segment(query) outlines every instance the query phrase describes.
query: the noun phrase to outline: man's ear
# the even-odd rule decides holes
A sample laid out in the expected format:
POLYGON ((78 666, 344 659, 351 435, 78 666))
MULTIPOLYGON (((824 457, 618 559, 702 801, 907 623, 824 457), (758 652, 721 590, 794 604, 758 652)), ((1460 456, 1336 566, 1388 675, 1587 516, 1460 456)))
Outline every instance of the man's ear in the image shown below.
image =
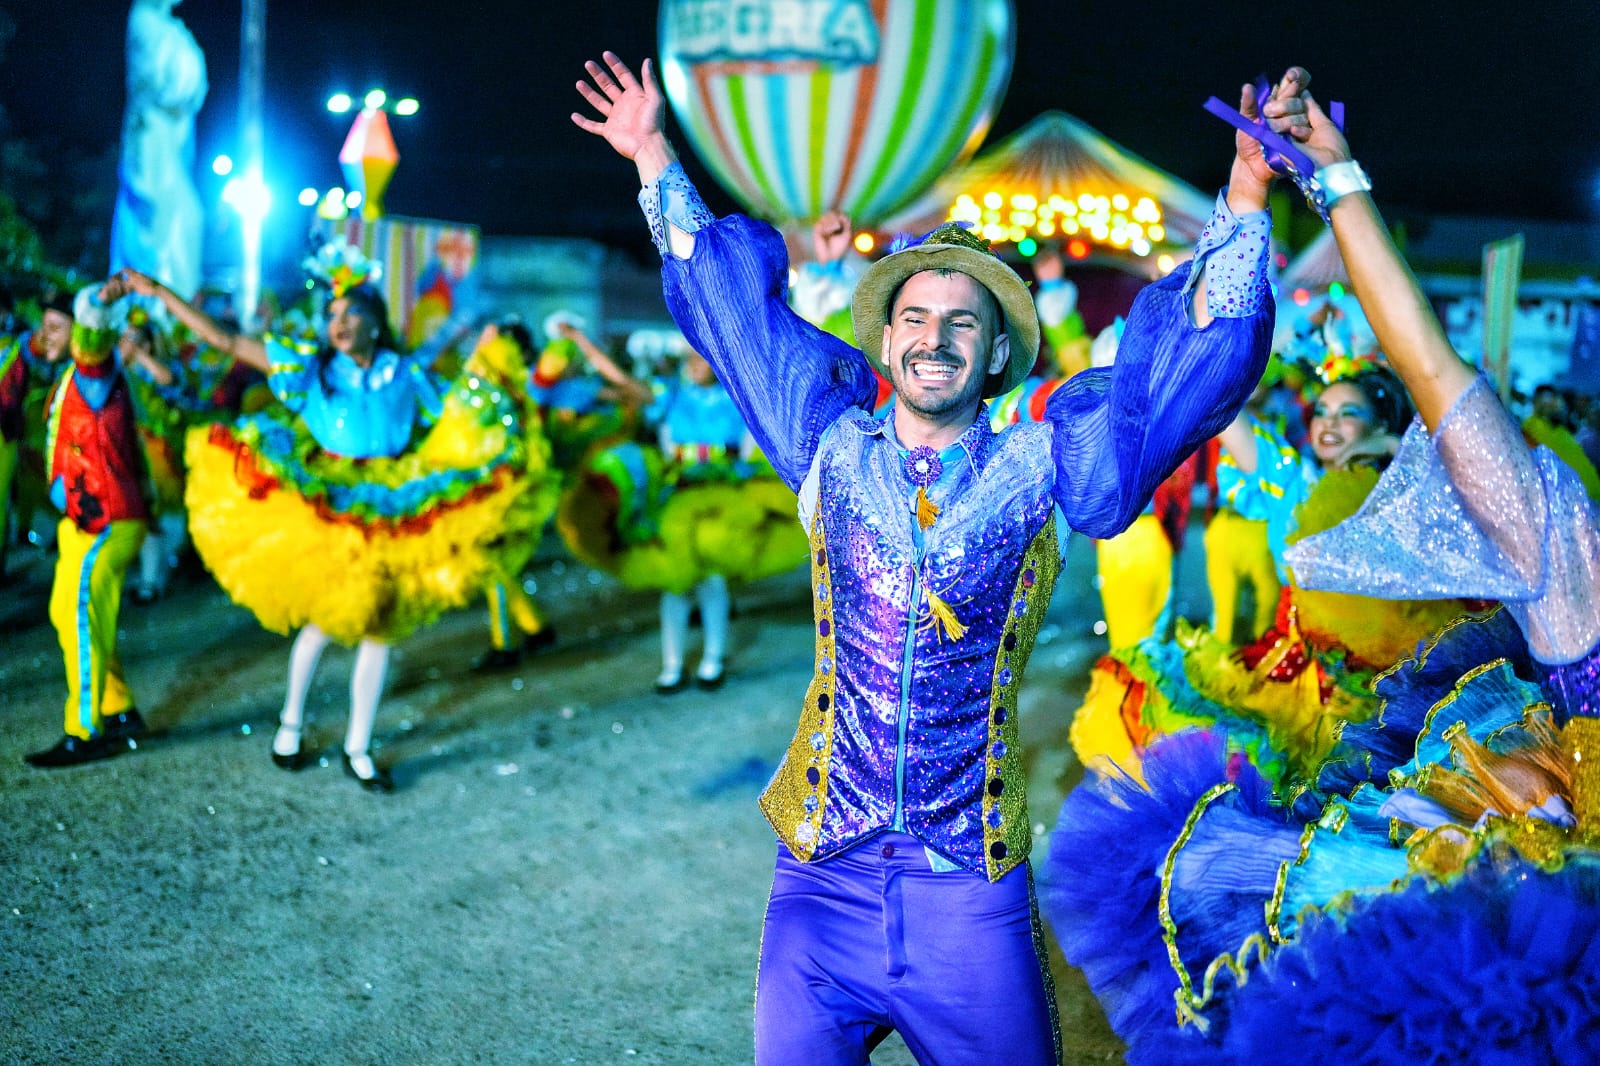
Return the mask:
POLYGON ((1010 344, 1009 335, 1002 333, 995 340, 987 373, 991 376, 1001 373, 1009 362, 1010 352, 1010 344))
POLYGON ((883 362, 886 367, 890 365, 890 344, 891 328, 890 324, 886 322, 884 326, 883 331, 881 350, 880 354, 883 362))

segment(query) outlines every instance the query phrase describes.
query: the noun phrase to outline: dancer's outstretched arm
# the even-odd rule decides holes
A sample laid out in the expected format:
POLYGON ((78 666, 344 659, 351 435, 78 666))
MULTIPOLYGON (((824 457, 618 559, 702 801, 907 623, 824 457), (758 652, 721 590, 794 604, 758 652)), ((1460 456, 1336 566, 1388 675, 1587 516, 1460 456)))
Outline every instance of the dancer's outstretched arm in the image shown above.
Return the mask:
MULTIPOLYGON (((1365 190, 1341 195, 1329 209, 1333 230, 1356 293, 1382 349, 1412 395, 1432 440, 1420 441, 1409 434, 1395 465, 1357 516, 1290 549, 1290 560, 1304 587, 1404 598, 1459 595, 1498 599, 1511 606, 1536 658, 1547 663, 1569 663, 1591 652, 1600 640, 1600 543, 1593 507, 1575 474, 1549 454, 1535 455, 1485 380, 1456 355, 1365 190)), ((1326 189, 1364 185, 1343 135, 1306 93, 1309 128, 1298 139, 1326 189)))
POLYGON ((648 406, 654 398, 649 385, 635 378, 622 368, 584 332, 570 322, 564 322, 558 327, 561 336, 574 342, 580 352, 603 379, 621 391, 628 401, 636 406, 648 406))
POLYGON ((800 318, 787 302, 789 261, 782 237, 770 226, 736 214, 718 218, 705 207, 664 135, 664 99, 649 61, 637 76, 613 53, 605 52, 602 62, 585 65, 590 82, 579 82, 579 93, 600 118, 573 113, 575 125, 601 138, 636 166, 643 187, 640 202, 663 260, 663 290, 669 310, 693 348, 709 360, 769 460, 791 487, 798 487, 809 469, 822 433, 847 411, 869 405, 876 390, 874 374, 859 351, 800 318))
MULTIPOLYGON (((1406 262, 1399 253, 1368 192, 1358 191, 1341 196, 1330 210, 1332 228, 1357 297, 1382 350, 1407 387, 1425 424, 1433 432, 1455 401, 1472 385, 1477 375, 1452 349, 1438 320, 1406 262)), ((1307 91, 1302 95, 1310 121, 1300 145, 1320 169, 1352 163, 1353 157, 1346 139, 1307 91)))
POLYGON ((124 268, 107 283, 117 287, 119 293, 129 291, 145 296, 153 296, 161 301, 164 307, 206 344, 248 365, 265 372, 271 369, 266 347, 260 339, 228 330, 209 315, 189 302, 162 283, 132 268, 124 268))
MULTIPOLYGON (((572 121, 582 129, 603 138, 618 154, 636 163, 642 188, 648 187, 679 157, 665 135, 665 100, 655 76, 652 60, 644 59, 638 78, 614 52, 606 51, 601 55, 604 62, 586 61, 585 68, 594 84, 581 80, 576 83, 577 90, 602 118, 597 120, 576 112, 571 115, 572 121)), ((693 253, 694 235, 668 224, 672 253, 680 258, 687 258, 693 253)))

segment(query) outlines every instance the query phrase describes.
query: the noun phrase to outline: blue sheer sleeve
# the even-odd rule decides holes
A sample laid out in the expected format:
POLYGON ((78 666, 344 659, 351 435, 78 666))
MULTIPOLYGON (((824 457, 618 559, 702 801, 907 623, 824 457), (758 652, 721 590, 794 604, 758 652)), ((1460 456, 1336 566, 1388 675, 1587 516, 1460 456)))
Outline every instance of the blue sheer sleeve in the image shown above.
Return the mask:
POLYGON ((733 214, 696 230, 693 255, 685 260, 668 254, 663 263, 663 284, 668 309, 691 345, 711 362, 762 451, 788 486, 797 489, 807 473, 823 431, 848 409, 871 406, 876 392, 875 377, 862 353, 800 318, 787 304, 788 256, 782 237, 771 226, 733 214))
POLYGON ((1265 367, 1273 324, 1273 304, 1266 295, 1241 317, 1215 317, 1204 329, 1191 326, 1185 289, 1192 264, 1186 264, 1144 289, 1135 300, 1112 367, 1080 371, 1050 397, 1045 418, 1054 425, 1055 497, 1073 530, 1102 539, 1122 531, 1136 518, 1156 488, 1186 456, 1233 420, 1265 367))
POLYGON ((1407 431, 1396 457, 1355 516, 1290 548, 1288 555, 1303 586, 1400 600, 1461 596, 1502 600, 1518 623, 1536 657, 1544 663, 1571 663, 1600 644, 1600 522, 1577 475, 1546 448, 1531 450, 1482 377, 1455 402, 1431 439, 1419 420, 1407 431))

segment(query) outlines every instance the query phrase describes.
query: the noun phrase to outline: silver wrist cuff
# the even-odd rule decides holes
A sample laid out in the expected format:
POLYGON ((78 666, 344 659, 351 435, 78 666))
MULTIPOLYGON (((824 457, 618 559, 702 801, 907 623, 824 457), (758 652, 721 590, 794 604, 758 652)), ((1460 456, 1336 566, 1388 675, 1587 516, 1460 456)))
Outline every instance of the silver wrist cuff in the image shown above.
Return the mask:
POLYGON ((1320 192, 1320 207, 1325 213, 1343 196, 1358 192, 1369 192, 1372 188, 1372 182, 1359 163, 1353 159, 1327 165, 1317 170, 1314 177, 1320 192))

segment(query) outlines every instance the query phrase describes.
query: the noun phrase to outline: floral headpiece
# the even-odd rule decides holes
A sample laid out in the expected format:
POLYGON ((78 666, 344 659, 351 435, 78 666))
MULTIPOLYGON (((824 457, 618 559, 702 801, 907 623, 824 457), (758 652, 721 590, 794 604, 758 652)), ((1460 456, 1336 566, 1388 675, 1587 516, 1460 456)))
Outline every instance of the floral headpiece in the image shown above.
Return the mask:
POLYGON ((1315 367, 1315 373, 1324 386, 1329 386, 1339 381, 1375 370, 1386 369, 1386 365, 1377 353, 1369 352, 1357 355, 1352 355, 1332 351, 1315 367))
POLYGON ((343 297, 354 288, 365 285, 376 285, 382 278, 381 265, 368 257, 359 247, 345 243, 333 242, 323 246, 317 253, 303 262, 302 267, 311 276, 327 285, 335 298, 343 297))

